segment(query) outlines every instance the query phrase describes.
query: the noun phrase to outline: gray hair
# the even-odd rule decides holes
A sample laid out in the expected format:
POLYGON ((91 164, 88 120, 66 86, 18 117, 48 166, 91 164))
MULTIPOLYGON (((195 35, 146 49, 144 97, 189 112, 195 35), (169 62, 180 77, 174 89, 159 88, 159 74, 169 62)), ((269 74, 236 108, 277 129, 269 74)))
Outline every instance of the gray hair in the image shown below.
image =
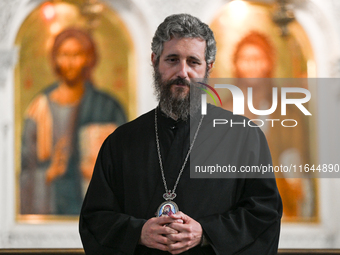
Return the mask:
POLYGON ((153 38, 151 46, 152 51, 156 56, 157 64, 161 54, 163 50, 163 43, 172 39, 173 37, 178 38, 200 38, 206 41, 205 58, 206 62, 209 64, 215 61, 216 51, 216 42, 212 31, 207 24, 203 23, 199 19, 188 14, 176 14, 167 17, 158 27, 153 38))

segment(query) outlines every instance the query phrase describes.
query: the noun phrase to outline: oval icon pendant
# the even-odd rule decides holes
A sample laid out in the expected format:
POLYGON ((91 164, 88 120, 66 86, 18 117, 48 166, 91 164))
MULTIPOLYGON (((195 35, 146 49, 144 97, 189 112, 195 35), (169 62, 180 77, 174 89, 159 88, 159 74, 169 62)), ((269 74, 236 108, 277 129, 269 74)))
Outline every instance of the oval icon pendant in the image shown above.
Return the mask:
POLYGON ((165 201, 159 206, 156 213, 157 217, 165 216, 169 216, 178 212, 179 211, 178 207, 176 203, 172 201, 165 201))

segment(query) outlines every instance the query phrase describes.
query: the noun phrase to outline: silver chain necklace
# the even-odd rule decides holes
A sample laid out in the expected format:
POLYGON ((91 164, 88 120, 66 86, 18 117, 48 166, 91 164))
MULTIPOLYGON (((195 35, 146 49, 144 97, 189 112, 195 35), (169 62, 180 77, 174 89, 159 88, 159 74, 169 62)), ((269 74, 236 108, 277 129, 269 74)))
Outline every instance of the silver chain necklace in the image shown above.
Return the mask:
POLYGON ((177 195, 176 195, 175 191, 185 167, 187 161, 192 150, 193 146, 198 134, 198 132, 202 123, 204 116, 205 115, 202 115, 192 142, 189 148, 188 152, 186 156, 183 164, 181 168, 173 189, 174 190, 168 190, 168 189, 165 177, 164 172, 161 155, 159 140, 158 134, 157 115, 157 107, 155 110, 155 130, 156 140, 157 150, 160 168, 161 169, 161 173, 164 186, 166 192, 163 194, 163 198, 167 201, 162 203, 159 207, 157 211, 157 216, 170 215, 177 212, 178 211, 178 207, 176 203, 172 201, 177 195))

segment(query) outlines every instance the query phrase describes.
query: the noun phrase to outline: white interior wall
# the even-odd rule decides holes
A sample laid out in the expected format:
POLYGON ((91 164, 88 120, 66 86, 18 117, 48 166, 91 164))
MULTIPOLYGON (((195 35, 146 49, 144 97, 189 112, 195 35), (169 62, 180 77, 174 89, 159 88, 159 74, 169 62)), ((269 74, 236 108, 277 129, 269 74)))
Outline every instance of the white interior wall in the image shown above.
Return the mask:
MULTIPOLYGON (((62 247, 69 248, 81 246, 76 223, 72 222, 65 223, 31 224, 16 223, 15 218, 14 130, 14 69, 17 51, 13 46, 16 35, 22 23, 30 12, 40 4, 43 0, 0 0, 0 7, 0 135, 0 248, 49 247, 62 247)), ((154 32, 159 23, 169 14, 181 12, 186 12, 199 17, 204 21, 209 23, 222 5, 229 1, 219 0, 203 1, 197 0, 175 1, 151 0, 107 0, 106 2, 119 13, 130 31, 135 46, 137 57, 137 86, 138 114, 142 114, 157 105, 153 93, 150 43, 154 32)), ((337 77, 340 64, 339 49, 340 27, 336 22, 336 16, 340 10, 340 5, 331 0, 296 0, 296 18, 304 28, 311 41, 315 55, 318 77, 337 77)), ((340 247, 340 224, 337 219, 340 212, 340 201, 333 195, 340 192, 340 179, 321 179, 320 184, 320 222, 315 224, 283 224, 280 244, 280 248, 329 248, 340 247)), ((318 115, 318 142, 319 158, 320 162, 335 163, 340 150, 340 144, 338 132, 339 120, 335 118, 339 104, 340 88, 335 86, 328 89, 319 88, 318 95, 318 109, 321 114, 332 108, 333 112, 318 115)))

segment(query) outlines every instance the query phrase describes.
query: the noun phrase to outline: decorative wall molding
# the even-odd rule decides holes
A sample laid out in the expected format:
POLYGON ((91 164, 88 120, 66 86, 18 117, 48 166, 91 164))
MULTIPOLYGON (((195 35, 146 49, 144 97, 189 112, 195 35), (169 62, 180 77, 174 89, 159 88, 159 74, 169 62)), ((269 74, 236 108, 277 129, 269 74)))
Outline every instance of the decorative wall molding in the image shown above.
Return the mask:
POLYGON ((22 0, 4 0, 0 1, 0 45, 4 43, 8 38, 9 31, 11 23, 13 19, 15 13, 22 0))
POLYGON ((340 57, 340 51, 338 46, 340 33, 337 33, 335 22, 335 15, 332 15, 332 7, 330 4, 330 0, 326 1, 314 0, 292 0, 295 14, 297 20, 305 30, 311 42, 317 67, 317 77, 333 77, 333 65, 335 60, 340 57))
POLYGON ((193 15, 201 16, 200 14, 206 9, 207 5, 206 1, 197 0, 183 1, 178 0, 174 1, 154 0, 144 0, 143 6, 144 6, 146 10, 149 14, 148 16, 153 25, 155 29, 164 19, 166 17, 172 14, 185 13, 189 13, 193 15))
MULTIPOLYGON (((332 9, 331 7, 334 16, 338 16, 340 12, 340 1, 338 0, 332 0, 331 5, 332 3, 332 9)), ((340 77, 340 56, 338 59, 334 61, 333 65, 334 69, 334 77, 340 77)), ((335 22, 334 26, 335 25, 336 26, 338 34, 340 34, 340 26, 339 22, 335 22)), ((339 101, 340 99, 340 90, 339 92, 339 101)))
POLYGON ((159 17, 165 17, 171 14, 182 13, 192 13, 202 9, 206 4, 205 2, 200 0, 182 1, 176 0, 178 1, 173 1, 153 0, 145 0, 145 3, 150 7, 150 11, 155 14, 159 17))
POLYGON ((134 5, 131 1, 131 0, 122 1, 108 0, 103 0, 103 1, 108 3, 117 8, 117 10, 130 12, 133 11, 134 7, 134 5))
MULTIPOLYGON (((337 17, 339 15, 340 11, 340 1, 336 0, 332 0, 331 2, 332 6, 331 7, 333 15, 337 17)), ((335 22, 335 24, 337 27, 338 32, 340 35, 340 26, 339 22, 335 22)))
POLYGON ((334 59, 336 60, 330 61, 331 74, 333 76, 331 77, 340 78, 340 58, 338 59, 334 59))
POLYGON ((9 49, 5 50, 6 49, 0 49, 0 57, 1 55, 0 62, 0 69, 13 67, 16 63, 17 50, 14 47, 13 49, 9 49))
POLYGON ((301 248, 316 249, 321 249, 327 247, 333 247, 334 243, 333 241, 334 237, 333 233, 329 232, 324 229, 316 227, 296 226, 290 228, 289 226, 283 226, 281 230, 279 248, 292 248, 297 249, 301 248))
MULTIPOLYGON (((79 235, 76 231, 58 231, 60 232, 52 231, 48 232, 44 231, 38 232, 27 231, 11 233, 7 236, 7 248, 28 248, 32 247, 39 248, 58 248, 62 247, 67 248, 82 248, 81 241, 79 235)), ((50 227, 53 229, 53 226, 50 227)))
POLYGON ((17 58, 17 49, 15 48, 11 48, 13 49, 0 49, 0 86, 4 86, 6 83, 6 79, 8 75, 8 71, 15 66, 17 58))

